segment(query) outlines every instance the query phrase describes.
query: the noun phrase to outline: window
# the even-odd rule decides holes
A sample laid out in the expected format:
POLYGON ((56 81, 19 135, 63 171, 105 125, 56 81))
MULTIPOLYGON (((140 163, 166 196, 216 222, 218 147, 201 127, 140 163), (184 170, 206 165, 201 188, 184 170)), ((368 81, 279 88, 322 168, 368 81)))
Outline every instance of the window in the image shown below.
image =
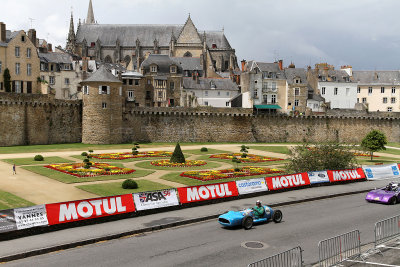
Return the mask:
POLYGON ((336 86, 334 89, 334 95, 337 95, 338 93, 338 88, 336 86))
POLYGON ((257 84, 257 80, 255 80, 254 83, 257 84))
POLYGON ((122 96, 122 86, 120 86, 119 89, 119 95, 122 96))
POLYGON ((271 95, 271 103, 275 104, 276 102, 276 95, 271 95))
POLYGON ((27 76, 31 76, 32 73, 32 69, 31 64, 27 64, 27 76))
POLYGON ((206 106, 208 106, 208 101, 205 101, 204 104, 206 106))
POLYGON ((385 87, 381 87, 381 93, 385 93, 385 87))
POLYGON ((129 82, 128 81, 129 85, 133 85, 133 80, 131 79, 128 80, 129 82))
POLYGON ((20 57, 20 47, 15 47, 15 55, 16 57, 20 57))
POLYGON ((324 76, 322 76, 321 79, 322 81, 326 81, 326 77, 324 76))
POLYGON ((158 98, 163 98, 163 92, 162 91, 158 91, 158 98))
POLYGON ((392 94, 395 94, 396 92, 396 87, 392 87, 392 94))
POLYGON ((299 106, 299 100, 295 100, 295 105, 296 107, 299 106))
POLYGON ((52 71, 53 73, 54 69, 54 65, 52 64, 50 64, 50 71, 52 71))
POLYGON ((124 79, 122 80, 124 85, 128 84, 127 83, 127 79, 124 79))
POLYGON ((297 84, 301 83, 301 80, 298 78, 295 78, 295 82, 294 80, 295 84, 297 84))
POLYGON ((368 87, 368 94, 371 95, 372 93, 372 87, 368 87))
POLYGON ((365 103, 363 104, 367 103, 366 98, 362 98, 362 103, 365 103))
POLYGON ((89 95, 89 87, 87 86, 83 86, 83 94, 88 95, 89 95))
POLYGON ((205 91, 205 96, 208 96, 208 91, 205 91))
POLYGON ((268 96, 269 95, 264 94, 263 97, 264 102, 267 102, 268 96))
POLYGON ((253 95, 254 98, 258 98, 258 91, 256 90, 254 90, 253 95))
POLYGON ((150 67, 151 72, 157 72, 157 66, 154 65, 150 67))
POLYGON ((41 63, 40 66, 40 71, 45 71, 46 67, 45 63, 41 63))
POLYGON ((346 96, 349 96, 350 92, 350 88, 346 88, 346 96))
POLYGON ((91 42, 91 47, 95 47, 95 42, 91 42))
POLYGON ((322 90, 321 94, 324 95, 325 95, 326 91, 326 88, 324 87, 322 87, 322 88, 321 92, 322 90))
POLYGON ((226 102, 226 107, 229 107, 230 106, 230 102, 226 102))
POLYGON ((64 64, 64 70, 71 70, 71 68, 70 64, 64 64))
POLYGON ((226 96, 228 96, 229 98, 230 94, 229 91, 228 93, 227 91, 226 96))
POLYGON ((299 96, 300 94, 300 88, 295 88, 295 92, 294 90, 295 96, 299 96))
POLYGON ((359 103, 359 98, 357 98, 357 103, 359 103))
POLYGON ((396 103, 396 98, 394 97, 391 98, 391 102, 392 104, 396 103))
POLYGON ((157 80, 157 87, 159 87, 163 88, 164 86, 164 81, 162 80, 157 80))
POLYGON ((21 37, 21 41, 24 42, 25 42, 25 36, 23 34, 21 37))
POLYGON ((99 94, 110 94, 110 87, 108 86, 99 86, 99 94))
POLYGON ((54 85, 55 83, 55 76, 49 76, 49 84, 54 85))
POLYGON ((70 83, 70 82, 69 78, 65 78, 64 81, 65 85, 69 85, 70 83))
POLYGON ((0 82, 0 90, 3 90, 3 82, 0 82))
POLYGON ((170 89, 173 90, 175 89, 175 86, 174 82, 170 82, 170 89))
POLYGON ((151 92, 150 91, 146 91, 146 99, 151 99, 151 92))
POLYGON ((27 58, 30 58, 31 56, 31 49, 29 48, 27 48, 27 58))
POLYGON ((102 108, 105 109, 107 108, 107 103, 106 102, 102 102, 102 108))
POLYGON ((273 91, 277 89, 277 83, 276 82, 272 82, 271 85, 273 91))
POLYGON ((17 93, 21 93, 22 89, 21 91, 21 81, 15 81, 15 92, 17 93))
POLYGON ((139 80, 135 79, 137 80, 133 80, 135 81, 135 85, 138 86, 139 84, 139 80))
POLYGON ((393 111, 392 107, 388 107, 387 110, 387 112, 392 112, 393 111))
POLYGON ((177 71, 176 66, 171 66, 170 69, 171 74, 172 73, 176 73, 177 71))
POLYGON ((361 89, 359 86, 357 89, 357 93, 360 93, 361 89))
POLYGON ((148 85, 151 85, 151 79, 148 79, 147 82, 148 85))
POLYGON ((130 99, 134 99, 134 91, 130 91, 132 90, 128 91, 128 98, 130 99))
POLYGON ((217 47, 217 46, 214 42, 212 45, 213 50, 214 49, 218 48, 217 47))
POLYGON ((263 92, 266 92, 268 88, 268 83, 266 82, 262 82, 262 88, 263 92))
POLYGON ((41 81, 45 81, 45 76, 43 75, 41 76, 40 77, 41 81))
POLYGON ((386 105, 387 101, 387 97, 384 97, 383 99, 383 103, 385 103, 386 105))
POLYGON ((15 66, 15 71, 16 75, 19 75, 20 73, 20 63, 16 63, 15 66))
POLYGON ((2 62, 0 60, 0 74, 2 71, 2 62))

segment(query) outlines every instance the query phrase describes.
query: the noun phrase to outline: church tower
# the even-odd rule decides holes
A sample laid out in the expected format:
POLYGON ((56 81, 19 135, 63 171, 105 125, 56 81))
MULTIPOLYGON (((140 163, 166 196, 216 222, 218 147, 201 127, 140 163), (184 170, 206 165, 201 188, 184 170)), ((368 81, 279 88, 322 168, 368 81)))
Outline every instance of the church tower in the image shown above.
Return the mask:
POLYGON ((87 16, 87 18, 85 22, 87 24, 96 24, 96 22, 94 16, 92 1, 93 0, 90 0, 89 3, 88 11, 87 16))
POLYGON ((67 40, 66 49, 68 52, 75 53, 76 42, 76 38, 74 28, 74 26, 73 15, 71 11, 71 15, 69 31, 67 40))

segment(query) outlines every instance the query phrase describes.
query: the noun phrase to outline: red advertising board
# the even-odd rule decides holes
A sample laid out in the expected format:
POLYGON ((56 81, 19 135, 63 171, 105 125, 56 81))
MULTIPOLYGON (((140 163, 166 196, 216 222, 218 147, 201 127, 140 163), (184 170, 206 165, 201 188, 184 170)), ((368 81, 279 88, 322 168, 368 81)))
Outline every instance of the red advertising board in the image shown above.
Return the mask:
POLYGON ((125 213, 134 212, 135 208, 132 194, 126 194, 126 195, 98 198, 50 204, 46 204, 46 209, 49 225, 53 225, 58 224, 76 221, 101 217, 125 213))
POLYGON ((330 182, 336 182, 352 180, 364 179, 366 178, 362 168, 357 168, 357 169, 337 170, 328 170, 328 175, 330 182))
POLYGON ((235 182, 227 182, 225 183, 214 184, 199 186, 195 186, 178 188, 178 192, 181 203, 189 203, 209 200, 221 198, 225 198, 229 197, 238 196, 238 191, 235 182))
POLYGON ((279 190, 289 188, 298 187, 308 185, 310 185, 308 174, 306 172, 302 173, 281 176, 267 177, 265 178, 269 190, 279 190))

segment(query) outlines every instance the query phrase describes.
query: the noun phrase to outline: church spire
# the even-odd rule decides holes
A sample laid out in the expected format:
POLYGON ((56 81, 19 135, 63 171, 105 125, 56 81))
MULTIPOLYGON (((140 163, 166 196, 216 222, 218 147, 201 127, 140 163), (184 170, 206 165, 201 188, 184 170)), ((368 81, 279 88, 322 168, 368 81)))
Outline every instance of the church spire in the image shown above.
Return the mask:
POLYGON ((96 23, 94 17, 93 7, 92 4, 92 0, 89 1, 89 6, 87 16, 86 22, 84 23, 89 24, 94 24, 96 23))
POLYGON ((71 52, 74 53, 76 41, 75 31, 74 30, 74 26, 73 15, 71 11, 71 13, 70 24, 68 36, 67 41, 66 50, 71 52))

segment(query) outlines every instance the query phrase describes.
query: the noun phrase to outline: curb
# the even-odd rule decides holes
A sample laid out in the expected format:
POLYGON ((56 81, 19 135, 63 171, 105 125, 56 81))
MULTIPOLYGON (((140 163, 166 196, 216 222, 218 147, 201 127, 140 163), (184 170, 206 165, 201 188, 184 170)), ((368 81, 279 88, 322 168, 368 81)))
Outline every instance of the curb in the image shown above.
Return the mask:
MULTIPOLYGON (((218 218, 220 214, 215 214, 197 218, 189 219, 166 224, 149 227, 144 228, 120 233, 116 234, 108 235, 90 239, 78 241, 72 243, 43 248, 29 251, 6 256, 0 257, 0 264, 6 262, 22 259, 29 257, 41 255, 49 253, 78 247, 93 244, 100 242, 112 240, 133 235, 141 234, 175 227, 209 220, 213 219, 218 218)), ((371 189, 364 190, 321 196, 305 199, 295 200, 272 204, 267 206, 273 207, 283 206, 320 200, 343 196, 369 192, 371 189)))

